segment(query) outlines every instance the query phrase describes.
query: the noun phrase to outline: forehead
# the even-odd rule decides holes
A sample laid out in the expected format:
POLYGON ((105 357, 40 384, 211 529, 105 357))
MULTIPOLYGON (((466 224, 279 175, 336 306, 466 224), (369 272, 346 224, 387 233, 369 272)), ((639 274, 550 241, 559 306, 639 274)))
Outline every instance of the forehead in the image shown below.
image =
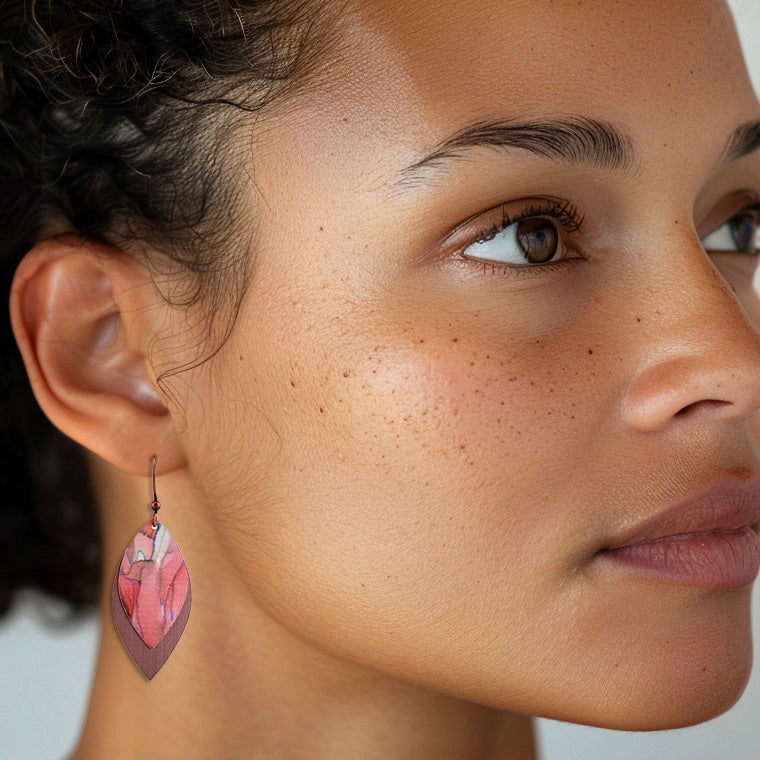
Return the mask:
POLYGON ((661 122, 676 140, 679 124, 685 135, 693 135, 694 120, 723 118, 725 134, 738 124, 756 117, 756 107, 728 6, 717 0, 635 0, 592 2, 561 0, 401 0, 356 0, 346 5, 340 59, 331 66, 331 87, 322 88, 323 109, 337 113, 356 130, 371 122, 373 134, 390 129, 398 141, 400 130, 418 147, 480 119, 547 114, 576 114, 624 124, 635 134, 635 124, 661 122))

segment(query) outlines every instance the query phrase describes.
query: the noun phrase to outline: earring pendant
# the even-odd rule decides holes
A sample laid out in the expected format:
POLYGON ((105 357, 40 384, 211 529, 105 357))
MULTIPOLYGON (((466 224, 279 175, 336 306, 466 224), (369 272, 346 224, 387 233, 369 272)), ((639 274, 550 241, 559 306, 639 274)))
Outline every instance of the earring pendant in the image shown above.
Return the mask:
POLYGON ((137 666, 148 680, 152 679, 168 659, 183 633, 190 613, 191 603, 191 589, 188 571, 179 547, 157 516, 161 505, 156 495, 155 479, 156 455, 151 458, 153 493, 151 505, 153 516, 139 530, 126 548, 114 578, 112 590, 112 612, 116 628, 127 651, 137 666))

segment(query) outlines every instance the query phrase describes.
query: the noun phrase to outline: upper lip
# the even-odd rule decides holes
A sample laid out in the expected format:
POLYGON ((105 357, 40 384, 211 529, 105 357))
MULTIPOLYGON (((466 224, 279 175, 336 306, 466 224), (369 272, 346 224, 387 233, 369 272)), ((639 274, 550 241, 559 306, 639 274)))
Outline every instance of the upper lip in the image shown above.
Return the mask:
POLYGON ((756 527, 760 521, 760 479, 742 481, 733 479, 716 482, 690 495, 683 500, 636 524, 605 548, 609 550, 664 538, 689 534, 717 532, 738 530, 750 526, 756 527))

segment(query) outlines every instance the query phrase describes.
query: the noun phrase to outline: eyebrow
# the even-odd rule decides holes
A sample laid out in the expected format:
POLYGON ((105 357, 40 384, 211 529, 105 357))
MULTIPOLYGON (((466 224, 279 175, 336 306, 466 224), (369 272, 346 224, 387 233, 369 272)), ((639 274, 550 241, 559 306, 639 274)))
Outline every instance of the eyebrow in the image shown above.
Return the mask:
POLYGON ((751 121, 737 127, 729 138, 726 144, 721 163, 728 163, 752 153, 760 148, 760 121, 751 121))
MULTIPOLYGON (((634 141, 620 129, 609 123, 584 117, 562 117, 554 119, 535 121, 512 120, 480 122, 457 133, 440 144, 430 153, 401 171, 401 184, 413 183, 422 178, 427 169, 438 169, 452 160, 464 157, 469 150, 479 147, 525 150, 539 156, 577 165, 587 164, 600 168, 614 170, 627 170, 634 163, 635 151, 634 141)), ((729 163, 760 149, 760 120, 739 125, 727 139, 720 163, 729 163)))
POLYGON ((606 169, 626 169, 632 164, 634 155, 633 141, 619 129, 609 123, 582 117, 570 117, 536 121, 521 121, 515 120, 480 122, 457 133, 439 145, 429 154, 402 170, 400 179, 404 184, 420 177, 426 169, 439 167, 451 160, 463 157, 466 151, 478 147, 489 147, 526 150, 539 156, 574 164, 589 164, 606 169))

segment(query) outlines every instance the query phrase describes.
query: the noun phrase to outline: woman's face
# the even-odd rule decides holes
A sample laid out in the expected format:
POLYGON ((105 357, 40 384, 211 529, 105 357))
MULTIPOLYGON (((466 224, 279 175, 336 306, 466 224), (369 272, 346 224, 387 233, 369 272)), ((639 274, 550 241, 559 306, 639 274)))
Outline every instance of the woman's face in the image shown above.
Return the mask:
MULTIPOLYGON (((719 1, 558 3, 547 0, 436 0, 401 3, 350 1, 327 76, 254 128, 248 204, 257 218, 254 271, 233 332, 213 360, 172 380, 183 401, 181 429, 191 466, 213 505, 214 525, 255 602, 299 637, 332 654, 449 694, 507 709, 617 727, 658 728, 705 719, 728 707, 742 690, 750 665, 749 598, 755 551, 740 527, 759 518, 744 507, 758 487, 735 486, 756 476, 756 465, 745 432, 746 418, 760 403, 760 343, 730 286, 751 298, 752 257, 743 253, 714 255, 703 248, 744 247, 760 191, 760 155, 751 153, 757 132, 735 130, 760 117, 727 10, 719 1), (697 538, 650 540, 698 531, 697 538)), ((178 363, 176 347, 152 358, 158 366, 178 363)))

